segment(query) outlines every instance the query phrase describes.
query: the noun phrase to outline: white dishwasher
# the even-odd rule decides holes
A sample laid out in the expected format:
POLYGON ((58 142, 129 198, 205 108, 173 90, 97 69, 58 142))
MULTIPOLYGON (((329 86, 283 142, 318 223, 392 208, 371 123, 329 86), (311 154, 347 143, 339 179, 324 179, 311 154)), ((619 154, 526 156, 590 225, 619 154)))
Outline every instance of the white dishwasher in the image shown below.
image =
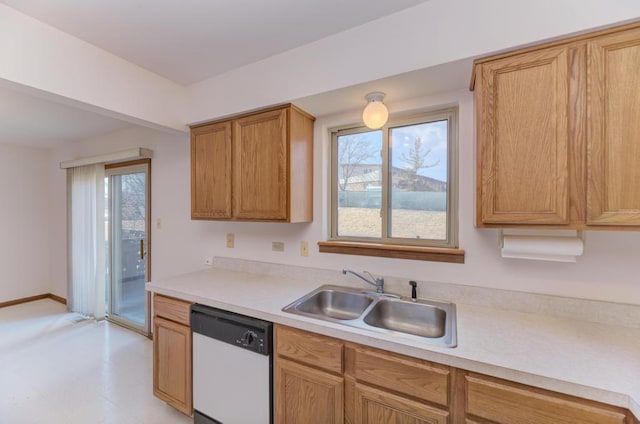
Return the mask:
POLYGON ((196 304, 191 306, 191 328, 193 332, 193 390, 194 424, 273 424, 273 364, 272 353, 273 323, 202 305, 196 304))

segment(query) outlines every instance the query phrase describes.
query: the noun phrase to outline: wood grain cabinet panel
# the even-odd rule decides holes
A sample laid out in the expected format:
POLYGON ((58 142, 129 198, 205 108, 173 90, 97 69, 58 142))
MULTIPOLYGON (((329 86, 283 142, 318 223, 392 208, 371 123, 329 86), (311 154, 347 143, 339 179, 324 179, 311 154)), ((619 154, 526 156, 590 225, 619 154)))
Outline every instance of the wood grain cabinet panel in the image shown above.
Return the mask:
POLYGON ((532 389, 526 386, 503 382, 499 380, 477 375, 468 375, 467 380, 467 395, 466 406, 467 414, 497 424, 626 424, 626 416, 623 411, 586 401, 571 400, 567 397, 559 396, 552 393, 532 389))
POLYGON ((569 51, 565 46, 506 58, 488 63, 479 70, 481 87, 481 95, 477 101, 480 125, 478 129, 480 164, 478 168, 478 179, 480 183, 479 223, 516 223, 565 224, 568 220, 568 159, 569 51))
POLYGON ((640 71, 640 28, 597 38, 588 42, 588 93, 587 114, 589 118, 587 146, 588 162, 587 218, 589 225, 640 225, 640 71))
POLYGON ((421 360, 349 343, 317 334, 277 325, 275 329, 276 341, 276 378, 275 391, 277 424, 288 423, 327 423, 336 422, 353 424, 378 423, 419 424, 445 424, 450 422, 449 407, 449 368, 421 360), (340 408, 339 414, 333 409, 322 410, 322 408, 340 408))
POLYGON ((181 300, 173 298, 155 294, 153 298, 154 315, 167 319, 186 326, 190 326, 190 309, 191 303, 181 300))
POLYGON ((292 105, 288 104, 211 123, 196 125, 191 128, 191 192, 192 219, 259 221, 292 222, 312 222, 313 172, 313 128, 314 118, 292 105))
POLYGON ((153 391, 154 395, 185 414, 192 415, 192 336, 190 326, 190 302, 165 296, 153 294, 153 391))
POLYGON ((628 410, 478 374, 297 329, 275 325, 275 395, 276 424, 307 423, 375 424, 379 423, 408 424, 633 424, 637 422, 628 410))
POLYGON ((637 164, 640 154, 640 78, 640 23, 635 23, 477 60, 474 69, 474 82, 477 130, 476 135, 476 227, 505 227, 524 228, 640 230, 640 168, 637 164))
POLYGON ((276 350, 278 355, 331 372, 338 374, 342 374, 343 370, 343 355, 344 343, 339 340, 304 331, 282 326, 276 326, 275 332, 276 344, 276 350))
POLYGON ((343 424, 344 398, 344 378, 277 357, 275 375, 275 412, 277 424, 343 424))
POLYGON ((231 137, 232 131, 230 122, 223 122, 193 129, 191 135, 191 205, 193 218, 231 218, 231 137))
POLYGON ((368 349, 360 347, 355 349, 355 361, 354 368, 356 381, 362 382, 377 386, 415 398, 438 404, 446 408, 449 404, 449 368, 417 359, 376 350, 368 349))
POLYGON ((191 331, 189 327, 155 316, 154 321, 154 374, 153 385, 154 395, 163 400, 180 411, 188 415, 192 415, 192 362, 191 355, 192 347, 191 331))
POLYGON ((405 424, 447 424, 449 415, 448 412, 428 406, 422 403, 389 393, 366 385, 356 384, 355 389, 355 422, 361 424, 377 424, 382 423, 405 424))
POLYGON ((234 160, 235 202, 235 217, 249 219, 282 220, 287 219, 287 177, 288 161, 287 138, 287 109, 282 109, 250 116, 235 121, 234 160))

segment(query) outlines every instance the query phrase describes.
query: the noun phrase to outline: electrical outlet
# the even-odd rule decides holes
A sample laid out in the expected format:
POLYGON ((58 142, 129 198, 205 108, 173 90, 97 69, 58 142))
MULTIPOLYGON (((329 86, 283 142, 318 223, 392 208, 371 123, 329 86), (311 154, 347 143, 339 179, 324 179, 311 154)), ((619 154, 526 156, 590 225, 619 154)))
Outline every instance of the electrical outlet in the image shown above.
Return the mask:
POLYGON ((284 252, 285 245, 284 242, 272 242, 272 251, 279 252, 284 252))
POLYGON ((208 266, 212 266, 213 264, 213 257, 205 257, 203 263, 208 266))
POLYGON ((235 235, 232 233, 227 233, 226 238, 226 247, 229 248, 234 248, 235 239, 235 235))
POLYGON ((300 255, 303 256, 309 256, 309 246, 307 241, 301 241, 300 244, 300 255))
POLYGON ((158 230, 162 228, 162 223, 161 218, 157 218, 156 221, 156 227, 158 230))

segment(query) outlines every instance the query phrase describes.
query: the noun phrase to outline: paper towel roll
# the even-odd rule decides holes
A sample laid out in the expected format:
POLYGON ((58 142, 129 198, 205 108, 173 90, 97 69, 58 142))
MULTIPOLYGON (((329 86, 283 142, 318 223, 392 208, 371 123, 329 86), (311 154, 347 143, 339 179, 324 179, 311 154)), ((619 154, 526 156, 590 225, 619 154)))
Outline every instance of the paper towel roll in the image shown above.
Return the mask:
POLYGON ((538 260, 564 262, 576 262, 576 257, 582 255, 584 246, 583 240, 577 237, 552 236, 503 235, 503 240, 502 257, 507 258, 538 260))

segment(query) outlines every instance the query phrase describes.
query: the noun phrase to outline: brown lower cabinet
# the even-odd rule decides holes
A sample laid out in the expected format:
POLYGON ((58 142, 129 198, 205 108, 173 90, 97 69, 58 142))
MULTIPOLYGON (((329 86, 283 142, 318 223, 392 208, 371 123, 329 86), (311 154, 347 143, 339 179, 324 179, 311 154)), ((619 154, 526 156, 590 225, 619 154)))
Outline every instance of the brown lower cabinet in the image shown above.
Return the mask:
POLYGON ((505 424, 517 423, 590 424, 615 424, 634 423, 627 420, 627 412, 621 409, 548 391, 540 390, 527 386, 476 374, 470 373, 466 377, 466 389, 467 393, 466 408, 468 417, 473 418, 470 422, 505 424))
POLYGON ((279 325, 275 326, 275 400, 276 424, 310 423, 325 424, 339 423, 356 424, 392 423, 401 424, 638 424, 637 420, 625 409, 532 387, 336 339, 279 325))
POLYGON ((190 303, 181 300, 154 294, 153 301, 154 308, 153 329, 153 391, 154 395, 185 414, 191 416, 193 412, 192 407, 192 336, 189 324, 190 308, 190 303))
POLYGON ((343 422, 343 406, 344 378, 333 374, 299 364, 279 357, 276 361, 275 383, 277 396, 276 421, 280 423, 337 424, 343 422))
POLYGON ((277 325, 275 331, 276 356, 275 361, 275 400, 276 424, 310 423, 325 424, 336 423, 360 423, 445 424, 449 422, 449 368, 425 361, 406 357, 308 332, 277 325))

